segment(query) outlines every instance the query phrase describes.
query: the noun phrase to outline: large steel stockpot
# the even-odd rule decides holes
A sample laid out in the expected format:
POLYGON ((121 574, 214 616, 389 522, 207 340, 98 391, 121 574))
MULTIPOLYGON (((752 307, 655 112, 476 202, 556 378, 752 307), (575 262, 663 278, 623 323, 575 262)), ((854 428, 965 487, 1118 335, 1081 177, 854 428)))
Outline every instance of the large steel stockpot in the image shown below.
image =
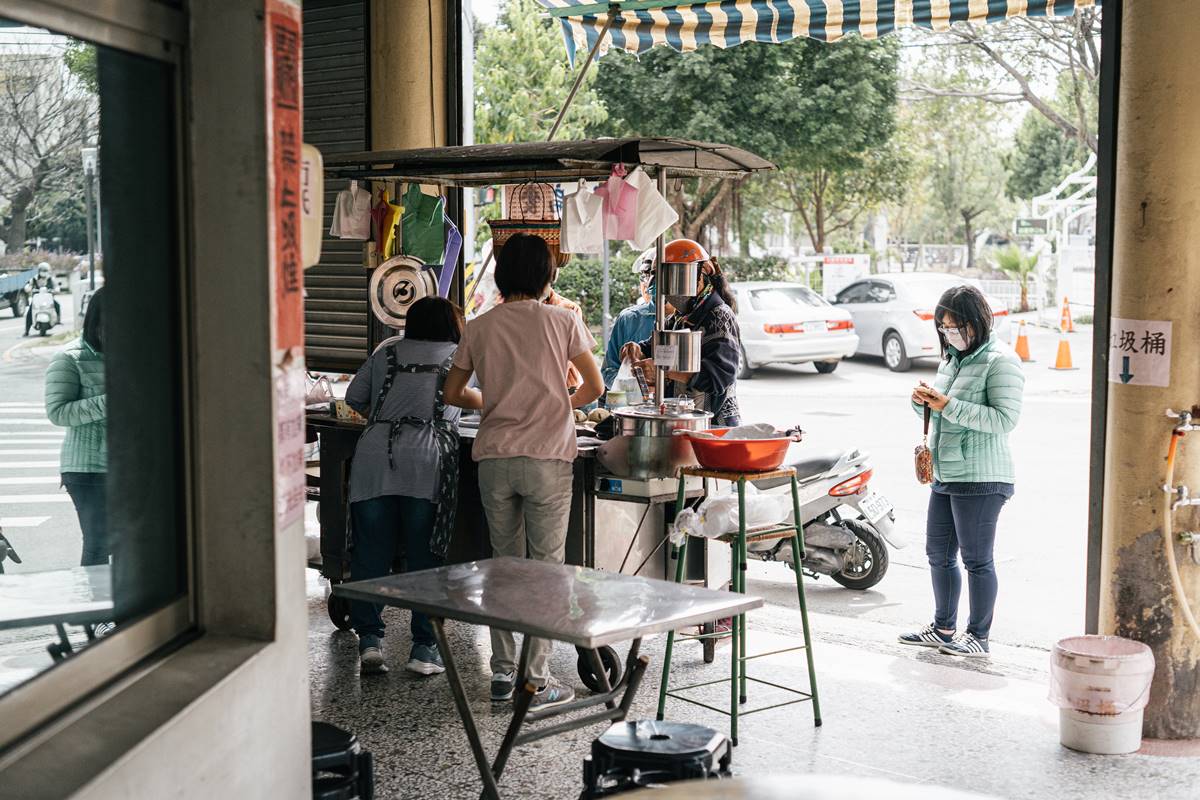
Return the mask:
POLYGON ((674 435, 677 430, 700 431, 708 428, 712 414, 705 411, 698 411, 687 401, 669 401, 662 410, 655 404, 646 404, 615 409, 613 415, 617 420, 618 438, 609 443, 613 445, 608 451, 615 455, 605 463, 612 471, 640 479, 674 476, 678 467, 697 464, 689 439, 674 435))

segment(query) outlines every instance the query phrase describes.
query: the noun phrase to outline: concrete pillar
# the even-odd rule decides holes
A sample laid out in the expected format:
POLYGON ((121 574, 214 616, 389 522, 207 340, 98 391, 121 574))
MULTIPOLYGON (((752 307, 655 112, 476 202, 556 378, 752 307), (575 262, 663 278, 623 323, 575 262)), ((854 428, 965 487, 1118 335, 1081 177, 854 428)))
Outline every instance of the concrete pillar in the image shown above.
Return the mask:
MULTIPOLYGON (((1162 537, 1165 460, 1171 423, 1164 415, 1166 407, 1187 408, 1200 400, 1200 149, 1195 136, 1200 127, 1200 105, 1188 97, 1194 80, 1196 43, 1200 38, 1200 14, 1182 11, 1176 3, 1133 2, 1124 14, 1120 58, 1112 307, 1114 318, 1173 321, 1171 384, 1166 388, 1109 383, 1105 473, 1100 632, 1126 636, 1146 643, 1154 649, 1157 666, 1144 728, 1146 736, 1161 738, 1200 738, 1200 643, 1187 628, 1171 590, 1162 537)), ((1200 491, 1200 434, 1188 436, 1177 464, 1175 481, 1200 491)), ((1200 608, 1200 571, 1184 547, 1176 545, 1176 555, 1193 608, 1200 608)), ((1196 509, 1184 509, 1175 515, 1175 530, 1200 529, 1196 509)))
POLYGON ((384 150, 447 145, 446 82, 446 3, 442 0, 371 0, 371 145, 373 150, 384 150))

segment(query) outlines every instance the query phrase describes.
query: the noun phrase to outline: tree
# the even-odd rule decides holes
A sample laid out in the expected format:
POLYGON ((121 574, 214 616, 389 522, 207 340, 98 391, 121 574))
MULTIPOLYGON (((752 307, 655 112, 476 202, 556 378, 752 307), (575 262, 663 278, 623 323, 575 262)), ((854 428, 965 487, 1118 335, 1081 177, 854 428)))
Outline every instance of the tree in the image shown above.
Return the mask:
POLYGON ((86 91, 86 84, 72 73, 59 54, 32 46, 22 46, 6 52, 0 61, 0 198, 9 203, 4 219, 0 221, 0 235, 11 252, 20 252, 27 239, 27 224, 35 203, 46 190, 65 186, 72 172, 79 172, 79 149, 94 138, 98 110, 95 96, 86 91))
POLYGON ((924 147, 930 151, 930 193, 942 214, 947 229, 957 232, 967 247, 967 269, 975 267, 975 238, 982 224, 999 216, 1006 176, 1002 148, 998 140, 995 113, 982 100, 957 98, 937 98, 918 104, 915 116, 924 134, 924 147))
POLYGON ((972 58, 975 67, 969 86, 960 83, 961 71, 948 82, 936 79, 912 83, 909 90, 927 96, 973 98, 996 104, 1024 103, 1063 133, 1065 137, 1092 152, 1097 152, 1097 119, 1099 82, 1101 11, 1095 8, 1081 8, 1069 17, 1015 17, 1002 24, 978 26, 964 23, 954 25, 945 33, 933 34, 922 32, 914 35, 934 46, 952 46, 972 58))
POLYGON ((1030 276, 1035 273, 1039 257, 1038 253, 1028 256, 1024 256, 1014 244, 995 253, 996 266, 1004 273, 1019 283, 1021 292, 1020 297, 1020 312, 1026 312, 1030 310, 1028 295, 1028 284, 1030 276))
POLYGON ((1082 166, 1086 159, 1086 150, 1076 141, 1068 138, 1061 129, 1051 123, 1038 113, 1032 111, 1027 113, 1016 135, 1014 147, 1006 163, 1009 174, 1006 186, 1006 194, 1011 198, 1028 199, 1047 192, 1056 186, 1068 175, 1082 166))
MULTIPOLYGON (((475 66, 475 140, 482 144, 545 140, 576 76, 567 61, 560 28, 542 15, 542 9, 532 0, 505 0, 497 26, 485 27, 478 36, 475 66)), ((593 69, 576 96, 558 133, 560 139, 581 138, 588 127, 602 124, 607 114, 594 88, 596 74, 593 69)))
MULTIPOLYGON (((635 58, 623 53, 610 53, 601 63, 598 93, 609 108, 610 119, 593 131, 609 135, 672 136, 725 143, 744 148, 780 164, 782 176, 773 193, 777 207, 801 212, 815 248, 822 249, 830 232, 849 226, 863 209, 898 191, 902 165, 888 159, 888 145, 895 126, 898 51, 895 41, 842 40, 833 46, 803 37, 781 45, 750 43, 726 50, 710 47, 683 54, 661 47, 635 58)), ((676 181, 670 197, 681 217, 680 232, 690 238, 705 238, 705 230, 728 220, 740 187, 727 180, 676 181)), ((745 232, 745 223, 754 217, 743 210, 733 221, 745 232)))

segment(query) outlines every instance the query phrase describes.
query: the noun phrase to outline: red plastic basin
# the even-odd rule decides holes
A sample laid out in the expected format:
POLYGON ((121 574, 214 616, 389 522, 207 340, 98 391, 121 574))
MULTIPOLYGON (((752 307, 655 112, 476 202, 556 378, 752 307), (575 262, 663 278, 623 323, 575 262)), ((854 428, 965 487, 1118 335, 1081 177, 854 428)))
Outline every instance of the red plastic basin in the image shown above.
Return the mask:
MULTIPOLYGON (((687 436, 690 441, 696 458, 700 465, 709 469, 744 472, 768 471, 778 468, 785 458, 789 444, 797 440, 790 436, 765 439, 743 439, 729 440, 699 436, 687 431, 687 436)), ((706 432, 722 438, 731 428, 714 428, 706 432)))

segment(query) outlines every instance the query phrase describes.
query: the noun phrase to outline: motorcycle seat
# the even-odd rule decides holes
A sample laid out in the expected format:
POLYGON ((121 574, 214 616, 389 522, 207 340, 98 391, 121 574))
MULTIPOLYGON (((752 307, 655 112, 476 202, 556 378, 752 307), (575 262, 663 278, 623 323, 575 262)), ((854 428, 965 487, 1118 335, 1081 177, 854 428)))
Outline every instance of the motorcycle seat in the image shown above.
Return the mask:
MULTIPOLYGON (((795 468, 797 480, 801 482, 826 473, 836 465, 843 455, 843 451, 834 451, 822 455, 794 460, 781 465, 780 469, 795 468)), ((780 477, 753 481, 753 485, 760 490, 770 489, 789 484, 790 478, 780 477)))

